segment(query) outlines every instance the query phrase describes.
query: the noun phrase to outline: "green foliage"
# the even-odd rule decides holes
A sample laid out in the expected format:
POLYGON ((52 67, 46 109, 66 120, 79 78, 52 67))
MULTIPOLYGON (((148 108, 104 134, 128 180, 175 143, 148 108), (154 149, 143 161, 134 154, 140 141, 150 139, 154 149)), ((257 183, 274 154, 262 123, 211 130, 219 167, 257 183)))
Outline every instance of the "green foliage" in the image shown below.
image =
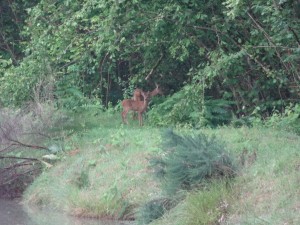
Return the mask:
POLYGON ((56 87, 55 94, 58 98, 57 103, 59 107, 62 107, 68 109, 74 110, 86 104, 88 104, 92 101, 85 97, 79 87, 80 79, 75 75, 76 76, 63 77, 57 82, 56 83, 56 87))
POLYGON ((14 105, 20 105, 23 103, 33 99, 32 92, 33 92, 33 88, 37 81, 38 77, 31 77, 27 75, 26 75, 21 71, 19 71, 20 73, 15 72, 11 71, 6 71, 6 72, 3 77, 0 78, 0 85, 1 97, 0 97, 2 102, 5 106, 14 105))
POLYGON ((230 177, 235 175, 237 169, 231 156, 226 152, 223 144, 218 141, 214 136, 210 138, 203 134, 191 135, 179 135, 170 130, 165 133, 164 140, 164 154, 159 158, 156 157, 152 158, 152 166, 156 172, 156 176, 163 178, 164 189, 169 196, 181 190, 190 190, 198 187, 209 180, 216 178, 230 177))
POLYGON ((123 91, 132 93, 133 88, 138 86, 147 90, 155 81, 165 88, 165 94, 170 95, 162 105, 154 108, 151 118, 154 124, 165 125, 177 123, 190 124, 194 126, 228 124, 232 112, 237 118, 250 115, 259 106, 259 117, 268 117, 275 107, 281 114, 284 107, 297 100, 299 92, 299 63, 300 55, 299 46, 300 20, 299 13, 300 3, 296 1, 255 0, 250 3, 244 0, 233 0, 205 2, 196 0, 182 1, 141 1, 89 0, 59 1, 41 0, 28 3, 24 1, 4 1, 1 6, 7 9, 1 18, 1 59, 12 60, 13 68, 8 67, 1 71, 2 80, 0 86, 2 102, 6 105, 10 104, 19 105, 31 99, 31 91, 39 81, 51 77, 55 85, 55 95, 60 105, 72 109, 79 105, 85 104, 86 98, 97 98, 105 108, 111 101, 114 105, 123 98, 123 91), (22 26, 18 27, 18 18, 22 26))
POLYGON ((200 123, 199 126, 206 126, 215 127, 219 125, 224 125, 229 124, 232 119, 232 116, 230 110, 233 103, 233 102, 228 101, 223 99, 208 99, 204 101, 204 105, 202 113, 202 122, 200 119, 200 123))
POLYGON ((0 57, 0 77, 2 77, 6 69, 7 69, 11 66, 12 62, 13 61, 9 60, 2 59, 1 54, 0 57))
POLYGON ((199 190, 187 192, 187 198, 170 211, 165 213, 163 217, 152 223, 154 225, 172 225, 176 224, 180 225, 203 224, 260 224, 262 219, 270 224, 283 224, 287 219, 291 223, 298 223, 299 219, 298 211, 294 210, 299 201, 299 149, 298 147, 300 139, 298 135, 283 130, 263 127, 242 127, 237 129, 230 126, 216 129, 202 129, 207 134, 214 134, 221 137, 236 155, 241 153, 246 149, 251 152, 254 150, 257 151, 257 157, 254 163, 247 167, 231 182, 214 182, 207 184, 199 190))
POLYGON ((0 22, 0 57, 6 60, 10 60, 14 65, 18 65, 20 59, 24 56, 23 52, 24 44, 28 41, 22 34, 23 27, 25 26, 25 21, 28 16, 26 10, 31 7, 37 4, 39 0, 25 1, 21 0, 15 1, 5 0, 0 1, 0 9, 1 13, 0 22))
POLYGON ((298 134, 300 134, 300 106, 299 104, 293 105, 291 104, 290 106, 286 107, 283 113, 281 113, 277 110, 273 112, 272 116, 271 116, 263 122, 267 127, 271 127, 277 129, 289 131, 294 132, 298 134))
POLYGON ((163 126, 174 124, 182 124, 192 122, 191 120, 191 116, 192 112, 194 114, 199 113, 199 106, 195 105, 189 105, 188 97, 184 90, 181 91, 176 93, 170 97, 168 98, 162 103, 158 105, 153 107, 149 113, 147 114, 150 122, 152 124, 163 126))
POLYGON ((215 127, 215 126, 227 124, 231 121, 232 117, 230 110, 232 105, 232 102, 222 99, 210 99, 212 98, 203 99, 204 97, 200 86, 198 86, 198 90, 193 86, 185 86, 184 89, 167 98, 163 103, 156 105, 149 111, 148 116, 150 123, 156 125, 160 126, 181 125, 188 124, 197 128, 205 126, 215 127))

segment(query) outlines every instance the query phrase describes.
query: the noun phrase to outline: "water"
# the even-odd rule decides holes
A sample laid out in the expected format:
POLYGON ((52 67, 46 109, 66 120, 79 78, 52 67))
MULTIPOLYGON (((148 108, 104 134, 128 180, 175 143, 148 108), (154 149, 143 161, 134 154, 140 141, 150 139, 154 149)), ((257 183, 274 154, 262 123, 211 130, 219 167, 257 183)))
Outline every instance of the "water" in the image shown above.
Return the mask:
POLYGON ((83 218, 79 218, 70 216, 57 212, 50 211, 45 209, 43 210, 31 207, 24 207, 17 201, 6 200, 0 199, 0 225, 126 225, 133 224, 132 222, 112 221, 106 221, 95 219, 83 218))

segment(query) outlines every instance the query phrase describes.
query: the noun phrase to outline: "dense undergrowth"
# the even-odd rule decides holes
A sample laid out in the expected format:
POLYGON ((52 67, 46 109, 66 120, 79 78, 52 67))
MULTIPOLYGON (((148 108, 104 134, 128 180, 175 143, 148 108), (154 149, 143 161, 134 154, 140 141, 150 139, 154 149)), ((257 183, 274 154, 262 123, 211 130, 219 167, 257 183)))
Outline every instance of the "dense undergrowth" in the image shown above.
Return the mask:
POLYGON ((155 177, 150 162, 153 157, 165 157, 166 153, 163 149, 162 144, 165 140, 164 129, 149 126, 139 127, 137 122, 133 122, 128 126, 121 125, 121 119, 119 113, 113 112, 102 112, 87 111, 68 116, 74 119, 64 129, 69 131, 64 140, 65 150, 59 154, 60 160, 50 168, 44 170, 40 177, 29 187, 24 195, 24 203, 32 204, 64 211, 73 215, 117 219, 136 219, 139 224, 149 223, 158 225, 189 224, 296 224, 300 222, 299 213, 300 196, 299 187, 300 154, 298 149, 300 138, 295 134, 282 129, 257 125, 251 128, 245 127, 236 128, 231 126, 209 129, 193 130, 189 128, 174 128, 175 132, 180 135, 193 134, 203 134, 208 137, 215 135, 224 145, 237 164, 237 174, 232 178, 206 181, 187 189, 179 188, 171 198, 166 194, 165 183, 155 177), (153 209, 159 209, 159 214, 154 215, 155 221, 150 218, 145 220, 145 216, 153 216, 153 209))

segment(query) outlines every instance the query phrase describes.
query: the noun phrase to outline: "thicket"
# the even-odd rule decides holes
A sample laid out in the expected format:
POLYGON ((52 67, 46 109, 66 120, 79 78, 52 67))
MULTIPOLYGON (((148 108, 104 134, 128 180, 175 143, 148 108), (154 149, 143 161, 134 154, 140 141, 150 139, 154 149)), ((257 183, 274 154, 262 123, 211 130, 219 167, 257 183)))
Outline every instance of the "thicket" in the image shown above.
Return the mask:
POLYGON ((54 97, 60 106, 72 109, 85 104, 92 97, 106 108, 110 102, 114 105, 123 98, 131 96, 133 88, 137 86, 152 91, 155 81, 165 88, 166 102, 156 106, 150 120, 155 124, 178 123, 187 123, 194 126, 226 124, 232 120, 252 116, 269 117, 275 109, 280 115, 288 107, 299 102, 300 24, 300 3, 296 0, 263 0, 247 1, 225 0, 209 1, 199 0, 168 1, 108 0, 66 1, 38 0, 29 2, 20 0, 9 1, 5 0, 0 3, 1 16, 0 21, 0 81, 1 101, 3 105, 20 105, 33 98, 32 90, 39 81, 47 81, 53 84, 54 97))

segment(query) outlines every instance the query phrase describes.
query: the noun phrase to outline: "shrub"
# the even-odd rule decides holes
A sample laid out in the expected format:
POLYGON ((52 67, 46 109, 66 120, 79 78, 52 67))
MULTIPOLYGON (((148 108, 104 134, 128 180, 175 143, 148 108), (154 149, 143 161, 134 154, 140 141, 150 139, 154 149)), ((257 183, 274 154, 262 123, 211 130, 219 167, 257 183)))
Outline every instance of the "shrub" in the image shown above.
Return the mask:
POLYGON ((229 109, 233 103, 229 101, 222 99, 213 99, 206 97, 204 101, 199 98, 200 92, 194 93, 196 89, 187 85, 184 89, 176 93, 169 97, 162 103, 154 106, 148 113, 150 122, 152 124, 163 126, 176 124, 178 125, 189 124, 195 127, 199 127, 208 126, 213 127, 230 123, 232 117, 231 113, 229 109))
POLYGON ((159 199, 155 199, 146 203, 141 207, 140 208, 137 214, 137 223, 140 224, 148 224, 156 219, 157 219, 163 216, 166 211, 171 210, 169 209, 175 206, 175 204, 171 199, 165 198, 161 198, 159 199))
POLYGON ((165 134, 163 148, 164 152, 161 157, 153 157, 151 160, 151 164, 154 169, 156 176, 162 178, 164 184, 163 187, 168 195, 172 195, 181 190, 190 190, 212 179, 218 178, 231 177, 236 174, 236 167, 233 159, 225 150, 225 146, 214 137, 208 137, 202 133, 195 135, 181 135, 175 134, 172 130, 168 130, 165 134))

